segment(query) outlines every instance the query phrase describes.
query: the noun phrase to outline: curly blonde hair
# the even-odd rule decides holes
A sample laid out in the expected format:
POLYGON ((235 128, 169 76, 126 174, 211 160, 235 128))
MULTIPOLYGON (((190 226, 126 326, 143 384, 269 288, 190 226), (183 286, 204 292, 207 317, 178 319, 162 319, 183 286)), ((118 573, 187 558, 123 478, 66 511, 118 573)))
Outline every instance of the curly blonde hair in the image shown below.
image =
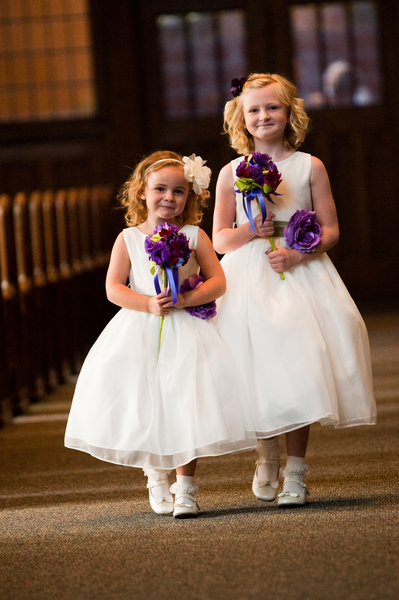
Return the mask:
MULTIPOLYGON (((148 175, 165 167, 171 166, 176 167, 179 161, 183 170, 184 165, 181 154, 171 151, 156 151, 145 157, 138 163, 132 174, 126 182, 122 186, 118 194, 118 200, 123 208, 126 210, 125 221, 128 226, 136 226, 141 224, 146 221, 148 214, 146 202, 143 193, 148 181, 148 175)), ((189 224, 193 225, 198 224, 201 220, 204 208, 210 195, 208 190, 203 190, 201 194, 196 194, 193 190, 192 183, 189 183, 189 192, 184 210, 176 219, 180 223, 183 225, 189 224)))
POLYGON ((224 111, 224 132, 228 134, 232 148, 242 155, 249 154, 255 150, 252 135, 246 130, 243 107, 244 98, 249 90, 261 88, 266 86, 273 85, 276 93, 280 100, 288 108, 289 120, 284 132, 284 144, 287 150, 297 150, 304 140, 308 129, 310 120, 304 109, 304 100, 297 97, 297 90, 294 84, 282 75, 266 73, 252 73, 243 86, 242 93, 226 103, 224 111))

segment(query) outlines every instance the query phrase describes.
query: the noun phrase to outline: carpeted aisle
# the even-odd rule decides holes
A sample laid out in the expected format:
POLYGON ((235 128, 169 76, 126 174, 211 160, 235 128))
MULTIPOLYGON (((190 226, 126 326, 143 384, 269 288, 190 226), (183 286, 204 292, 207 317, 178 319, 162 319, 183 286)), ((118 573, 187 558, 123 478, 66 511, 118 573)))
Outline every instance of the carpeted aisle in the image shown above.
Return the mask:
POLYGON ((2 468, 0 499, 0 599, 5 600, 256 600, 266 598, 286 598, 292 600, 396 600, 399 595, 399 318, 397 314, 367 317, 372 349, 374 379, 380 420, 376 427, 358 427, 342 430, 312 426, 308 458, 311 469, 307 481, 311 492, 310 503, 304 508, 278 509, 275 503, 262 503, 254 498, 251 492, 255 453, 199 460, 197 479, 200 486, 199 500, 202 512, 198 519, 182 521, 155 515, 149 507, 144 476, 140 470, 109 465, 82 453, 63 448, 65 421, 73 386, 65 386, 44 405, 32 407, 31 414, 0 431, 0 457, 2 468))

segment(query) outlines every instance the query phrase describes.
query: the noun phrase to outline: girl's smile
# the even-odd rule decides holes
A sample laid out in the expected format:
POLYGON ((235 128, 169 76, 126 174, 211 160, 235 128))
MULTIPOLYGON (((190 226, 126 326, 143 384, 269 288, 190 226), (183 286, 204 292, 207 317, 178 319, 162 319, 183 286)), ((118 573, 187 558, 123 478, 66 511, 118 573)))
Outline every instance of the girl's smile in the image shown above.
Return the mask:
POLYGON ((287 108, 280 100, 272 84, 261 88, 249 90, 245 96, 243 102, 243 110, 246 127, 249 133, 253 136, 254 140, 265 141, 274 141, 282 138, 288 121, 288 112, 287 108))
POLYGON ((155 171, 149 173, 147 183, 144 189, 143 198, 145 199, 148 212, 148 218, 156 225, 166 222, 173 222, 184 210, 189 192, 189 183, 185 180, 183 169, 178 166, 167 166, 155 171))

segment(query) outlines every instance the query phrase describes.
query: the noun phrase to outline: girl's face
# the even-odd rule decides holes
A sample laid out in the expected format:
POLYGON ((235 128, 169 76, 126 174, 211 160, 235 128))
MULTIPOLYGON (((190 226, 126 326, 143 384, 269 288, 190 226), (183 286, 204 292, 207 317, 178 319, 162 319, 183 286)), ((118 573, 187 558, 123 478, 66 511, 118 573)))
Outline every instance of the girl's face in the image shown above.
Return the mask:
POLYGON ((274 84, 260 88, 248 90, 243 99, 243 111, 246 127, 248 131, 252 136, 255 142, 274 142, 283 140, 284 131, 288 121, 288 110, 285 104, 283 104, 276 93, 274 84))
POLYGON ((148 212, 148 217, 155 226, 164 222, 169 222, 173 223, 178 216, 183 212, 186 204, 189 192, 189 185, 184 176, 183 168, 178 166, 166 166, 158 170, 149 173, 146 185, 142 197, 145 199, 148 212))

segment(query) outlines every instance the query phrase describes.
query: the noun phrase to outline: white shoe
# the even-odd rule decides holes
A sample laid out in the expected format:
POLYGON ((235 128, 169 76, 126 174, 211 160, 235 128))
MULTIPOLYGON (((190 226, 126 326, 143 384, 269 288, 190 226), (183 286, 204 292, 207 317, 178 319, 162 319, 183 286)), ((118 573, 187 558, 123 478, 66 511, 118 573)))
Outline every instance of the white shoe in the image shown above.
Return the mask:
POLYGON ((305 505, 307 501, 307 497, 310 493, 306 485, 307 484, 302 483, 302 491, 298 494, 294 494, 290 492, 283 492, 278 495, 278 507, 286 507, 301 506, 305 505))
POLYGON ((266 463, 271 466, 276 466, 278 474, 279 468, 279 459, 268 459, 264 457, 260 457, 256 463, 256 468, 253 480, 252 487, 253 494, 259 499, 265 501, 269 502, 275 500, 277 496, 277 492, 279 485, 278 479, 274 481, 266 480, 262 480, 259 476, 259 466, 266 463))
MULTIPOLYGON (((305 505, 307 501, 307 497, 310 493, 306 485, 303 480, 304 475, 293 474, 284 478, 283 492, 278 495, 278 507, 288 507, 301 506, 305 505), (285 484, 288 484, 296 484, 296 489, 298 489, 298 494, 291 491, 284 491, 285 484)), ((290 485, 292 491, 292 486, 291 486, 290 485)))
POLYGON ((151 508, 157 514, 164 515, 173 514, 174 506, 173 498, 169 491, 169 480, 168 478, 169 472, 161 471, 157 471, 154 469, 145 469, 144 471, 148 478, 147 488, 149 489, 149 497, 151 508))
POLYGON ((170 492, 175 495, 174 510, 172 515, 176 518, 190 518, 197 517, 199 512, 199 507, 195 498, 194 494, 198 492, 198 487, 195 485, 183 484, 175 482, 170 488, 170 492))

